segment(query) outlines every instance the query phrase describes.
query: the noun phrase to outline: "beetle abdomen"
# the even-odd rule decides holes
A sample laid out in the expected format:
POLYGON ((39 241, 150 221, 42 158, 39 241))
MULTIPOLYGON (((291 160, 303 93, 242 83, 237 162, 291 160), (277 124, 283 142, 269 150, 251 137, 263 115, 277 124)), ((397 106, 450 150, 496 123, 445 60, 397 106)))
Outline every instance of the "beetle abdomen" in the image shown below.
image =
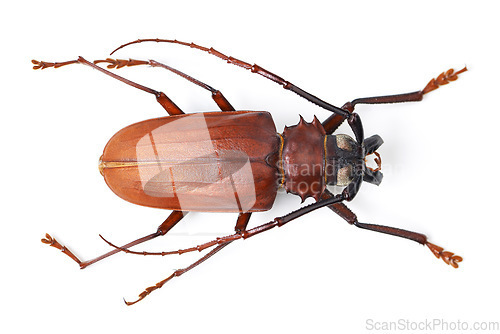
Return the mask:
POLYGON ((280 141, 270 114, 266 112, 239 112, 219 112, 188 114, 152 119, 131 125, 121 130, 113 136, 106 146, 100 162, 100 169, 109 187, 120 197, 135 204, 172 210, 234 212, 261 211, 270 209, 276 196, 279 175, 276 169, 265 162, 269 155, 278 154, 280 141))

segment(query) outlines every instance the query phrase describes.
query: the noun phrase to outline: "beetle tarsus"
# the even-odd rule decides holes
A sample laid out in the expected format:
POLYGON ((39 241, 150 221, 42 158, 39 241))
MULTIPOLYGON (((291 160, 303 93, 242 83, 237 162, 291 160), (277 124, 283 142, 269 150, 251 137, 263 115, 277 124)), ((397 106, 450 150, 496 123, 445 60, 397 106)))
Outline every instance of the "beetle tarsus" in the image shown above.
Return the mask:
POLYGON ((434 255, 438 258, 441 258, 446 264, 450 265, 455 268, 459 267, 458 263, 463 261, 463 257, 454 254, 454 253, 448 251, 444 251, 444 249, 443 248, 433 244, 429 242, 426 243, 426 244, 434 255))
POLYGON ((74 60, 63 62, 46 62, 42 61, 32 60, 32 64, 34 64, 33 69, 35 70, 39 69, 43 69, 52 67, 56 68, 67 65, 72 64, 78 63, 80 61, 78 60, 74 60))
POLYGON ((124 59, 118 59, 108 58, 104 60, 94 60, 93 62, 94 64, 103 63, 108 63, 107 68, 110 69, 115 69, 113 68, 119 69, 127 66, 130 67, 130 66, 145 65, 150 64, 150 62, 148 61, 144 61, 132 59, 129 58, 128 60, 124 59))
POLYGON ((450 69, 447 71, 442 73, 436 78, 431 79, 424 89, 422 90, 422 94, 425 94, 436 89, 440 86, 448 84, 450 81, 454 81, 458 79, 458 75, 463 72, 467 71, 467 67, 464 67, 464 68, 456 72, 455 73, 454 69, 450 69))
POLYGON ((82 264, 82 261, 77 257, 68 249, 64 246, 62 245, 54 238, 47 233, 44 238, 41 239, 41 242, 48 245, 60 250, 62 250, 60 251, 68 256, 80 265, 82 264))

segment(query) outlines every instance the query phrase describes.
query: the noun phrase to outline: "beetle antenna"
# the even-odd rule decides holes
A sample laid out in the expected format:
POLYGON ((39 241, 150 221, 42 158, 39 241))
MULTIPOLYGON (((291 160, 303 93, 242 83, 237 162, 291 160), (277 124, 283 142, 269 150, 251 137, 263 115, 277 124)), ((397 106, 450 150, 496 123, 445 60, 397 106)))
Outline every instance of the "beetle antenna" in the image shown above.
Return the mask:
POLYGON ((44 70, 43 69, 52 67, 56 68, 67 65, 79 63, 79 60, 74 60, 62 62, 47 62, 35 60, 31 60, 31 61, 34 66, 33 67, 34 70, 40 69, 44 70))
POLYGON ((189 248, 185 249, 180 249, 175 251, 157 252, 136 251, 132 251, 126 248, 121 247, 117 246, 104 238, 102 235, 99 235, 103 241, 104 241, 109 245, 114 248, 129 254, 140 255, 152 255, 163 256, 177 254, 181 255, 185 253, 197 251, 200 252, 208 248, 218 245, 218 240, 211 241, 204 244, 189 248))
POLYGON ((228 245, 233 241, 233 240, 222 243, 205 255, 198 260, 187 267, 177 270, 165 279, 157 283, 153 286, 146 288, 143 292, 139 294, 139 298, 132 302, 128 302, 124 299, 125 304, 128 306, 132 305, 142 300, 152 292, 163 287, 163 285, 175 277, 178 277, 202 263, 228 245))
POLYGON ((168 43, 182 45, 205 52, 227 62, 228 64, 232 64, 260 75, 267 79, 279 84, 283 88, 293 92, 312 103, 317 105, 346 119, 350 117, 350 113, 342 108, 339 108, 305 91, 279 76, 255 64, 251 64, 246 62, 224 54, 211 47, 206 47, 192 43, 184 42, 176 40, 164 39, 157 39, 140 39, 124 44, 112 51, 110 55, 119 50, 129 45, 147 42, 168 43))
POLYGON ((117 246, 110 242, 106 239, 100 234, 99 233, 99 237, 109 245, 114 248, 121 251, 126 252, 124 253, 133 252, 131 251, 130 251, 126 248, 121 247, 117 246))
POLYGON ((146 288, 143 292, 139 294, 139 298, 133 302, 129 302, 124 299, 126 298, 122 298, 127 306, 130 306, 135 304, 143 299, 147 296, 152 292, 156 290, 161 288, 164 284, 176 276, 177 271, 174 272, 174 273, 165 279, 157 283, 153 286, 146 288))

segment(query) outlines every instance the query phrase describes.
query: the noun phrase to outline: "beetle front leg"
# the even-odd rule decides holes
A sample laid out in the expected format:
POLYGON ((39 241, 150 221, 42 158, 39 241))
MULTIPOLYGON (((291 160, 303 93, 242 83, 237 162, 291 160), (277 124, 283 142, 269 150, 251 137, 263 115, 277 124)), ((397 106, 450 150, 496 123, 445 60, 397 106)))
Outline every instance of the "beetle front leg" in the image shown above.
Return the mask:
POLYGON ((360 222, 355 222, 354 225, 360 228, 383 233, 400 237, 415 241, 419 243, 428 247, 431 251, 438 259, 441 258, 446 264, 450 265, 455 268, 458 268, 458 263, 462 262, 463 258, 453 253, 448 251, 444 251, 444 249, 429 242, 428 243, 427 237, 423 234, 418 233, 397 228, 379 225, 359 223, 360 222))
MULTIPOLYGON (((351 113, 354 111, 356 104, 381 104, 392 103, 415 102, 421 101, 424 95, 440 87, 458 79, 458 75, 468 70, 465 66, 464 68, 456 72, 452 69, 442 73, 436 78, 431 79, 427 85, 422 90, 408 93, 392 95, 361 98, 345 103, 342 108, 343 109, 351 113)), ((322 124, 327 134, 332 134, 343 122, 345 118, 335 114, 325 120, 322 124)))
POLYGON ((57 68, 63 66, 73 64, 81 64, 86 65, 95 69, 103 73, 129 85, 136 88, 146 92, 152 94, 156 97, 158 103, 167 111, 169 115, 179 115, 185 113, 172 101, 162 92, 157 91, 145 86, 139 84, 127 79, 117 75, 98 66, 86 60, 82 57, 77 58, 79 59, 63 62, 57 63, 46 62, 42 61, 32 60, 33 65, 34 63, 33 69, 43 69, 51 67, 57 68))
MULTIPOLYGON (((429 242, 424 234, 387 226, 360 223, 354 213, 343 203, 336 203, 328 207, 349 223, 359 228, 365 229, 404 238, 417 242, 428 247, 435 256, 442 259, 447 264, 455 268, 458 268, 458 263, 463 260, 463 258, 448 251, 444 251, 444 249, 429 242)), ((331 198, 332 194, 328 191, 324 191, 326 192, 322 195, 322 199, 331 198)))

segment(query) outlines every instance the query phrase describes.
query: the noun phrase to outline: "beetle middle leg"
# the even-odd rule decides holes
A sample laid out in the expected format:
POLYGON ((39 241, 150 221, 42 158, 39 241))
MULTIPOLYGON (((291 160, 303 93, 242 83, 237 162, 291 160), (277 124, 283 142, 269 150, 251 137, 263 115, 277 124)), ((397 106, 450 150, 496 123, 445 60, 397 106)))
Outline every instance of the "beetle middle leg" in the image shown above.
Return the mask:
MULTIPOLYGON (((343 203, 336 203, 329 206, 329 208, 350 224, 360 228, 391 235, 408 239, 419 243, 428 247, 435 256, 442 259, 446 263, 458 269, 458 262, 462 262, 463 258, 451 252, 447 251, 440 247, 428 242, 427 237, 423 234, 397 228, 379 225, 360 223, 354 213, 343 203)), ((328 190, 322 195, 322 199, 327 199, 333 196, 328 190)))
POLYGON ((43 69, 51 67, 57 68, 63 66, 73 64, 81 64, 86 65, 95 69, 103 73, 129 85, 136 88, 146 92, 154 95, 162 107, 167 111, 169 115, 179 115, 184 113, 179 107, 162 92, 157 91, 145 86, 139 84, 115 74, 98 66, 93 63, 86 60, 82 57, 77 58, 79 59, 63 62, 58 62, 54 63, 34 60, 32 60, 33 65, 34 63, 33 69, 43 69))
POLYGON ((248 221, 250 217, 250 213, 242 213, 238 218, 234 234, 217 238, 216 239, 200 245, 179 251, 151 253, 145 252, 134 252, 123 248, 117 247, 108 242, 112 246, 128 253, 144 255, 158 255, 181 254, 188 252, 198 251, 217 246, 200 259, 191 265, 183 269, 178 270, 165 279, 159 282, 155 285, 147 288, 141 293, 136 301, 132 302, 126 302, 127 305, 132 305, 143 299, 152 292, 162 287, 167 282, 173 278, 179 276, 200 264, 215 254, 230 243, 239 239, 246 239, 261 233, 272 229, 275 227, 280 227, 291 221, 320 208, 333 205, 351 199, 357 185, 352 182, 348 187, 343 190, 341 194, 328 196, 328 198, 323 198, 315 203, 302 207, 297 210, 266 223, 248 230, 246 228, 248 221))
POLYGON ((174 251, 160 252, 145 252, 131 251, 124 247, 119 247, 111 243, 103 238, 103 240, 113 247, 130 254, 141 255, 157 255, 162 256, 176 254, 183 254, 189 252, 199 251, 239 239, 245 239, 269 230, 275 227, 280 227, 291 221, 320 208, 351 199, 355 196, 356 189, 360 183, 355 181, 346 188, 340 194, 336 195, 330 194, 331 196, 325 197, 315 203, 302 207, 290 213, 280 217, 276 217, 274 220, 248 230, 246 228, 251 213, 240 214, 235 228, 236 233, 226 236, 217 238, 203 244, 188 248, 174 251))
POLYGON ((205 52, 221 59, 229 63, 248 70, 274 82, 280 85, 285 89, 293 92, 312 103, 341 116, 344 118, 348 118, 350 116, 348 112, 329 103, 305 91, 279 76, 267 70, 256 64, 252 65, 246 62, 224 54, 210 47, 209 48, 192 43, 188 43, 176 40, 162 39, 140 39, 135 41, 124 44, 112 51, 111 55, 118 50, 132 44, 147 42, 168 43, 186 46, 205 52))
MULTIPOLYGON (((456 72, 452 69, 442 73, 436 78, 431 79, 427 85, 422 90, 408 93, 392 95, 361 98, 356 99, 346 103, 343 105, 342 109, 349 111, 351 114, 354 110, 356 104, 382 104, 391 103, 414 102, 422 101, 424 95, 440 87, 458 79, 458 75, 468 70, 465 66, 464 68, 456 72)), ((345 118, 339 115, 335 114, 327 118, 322 124, 327 134, 332 134, 343 122, 345 118)))
MULTIPOLYGON (((158 228, 156 232, 126 244, 122 247, 125 249, 153 239, 159 236, 165 235, 172 228, 187 214, 187 212, 177 211, 173 211, 169 216, 158 228)), ((116 248, 109 252, 99 256, 91 260, 87 261, 82 261, 67 248, 59 243, 56 239, 52 237, 48 234, 46 234, 46 238, 41 240, 42 242, 58 249, 71 258, 80 265, 80 268, 83 269, 90 265, 119 252, 120 252, 121 248, 116 248)))

